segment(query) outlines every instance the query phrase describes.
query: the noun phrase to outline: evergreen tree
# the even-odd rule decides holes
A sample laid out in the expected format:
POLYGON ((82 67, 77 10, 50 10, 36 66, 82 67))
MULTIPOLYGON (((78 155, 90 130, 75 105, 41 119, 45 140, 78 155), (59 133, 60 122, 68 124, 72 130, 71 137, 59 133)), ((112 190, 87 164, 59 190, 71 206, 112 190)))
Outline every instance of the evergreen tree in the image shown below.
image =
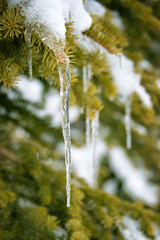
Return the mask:
MULTIPOLYGON (((0 80, 1 84, 0 95, 0 214, 0 240, 32 240, 52 239, 91 240, 150 239, 159 240, 160 232, 160 224, 158 187, 160 182, 160 125, 159 121, 160 111, 160 88, 158 84, 160 61, 160 1, 140 0, 98 0, 107 10, 102 14, 91 13, 92 25, 80 36, 75 34, 73 21, 66 22, 66 43, 63 52, 59 52, 60 46, 54 43, 54 52, 41 34, 46 31, 43 25, 40 25, 38 30, 27 24, 23 7, 17 5, 10 7, 11 1, 1 0, 0 5, 0 80), (44 108, 47 94, 53 89, 60 90, 59 74, 67 76, 65 64, 68 55, 70 62, 71 87, 70 92, 70 106, 75 106, 84 109, 84 113, 80 114, 78 120, 71 125, 71 129, 75 130, 81 133, 80 137, 72 136, 72 145, 81 147, 85 145, 85 118, 94 125, 99 112, 100 125, 104 130, 103 139, 109 152, 101 159, 97 179, 97 187, 93 188, 88 185, 84 179, 77 177, 76 173, 72 171, 71 188, 71 206, 66 208, 66 198, 65 181, 66 183, 64 156, 63 151, 59 151, 60 143, 64 142, 61 127, 53 127, 50 116, 40 117, 38 113, 44 108), (122 58, 131 60, 134 64, 135 76, 140 75, 142 85, 151 98, 152 106, 147 107, 136 92, 131 93, 131 117, 135 127, 131 127, 132 143, 132 149, 126 149, 126 135, 124 119, 125 111, 125 102, 121 100, 119 90, 114 78, 114 72, 111 71, 112 58, 122 54, 122 58), (123 179, 111 166, 112 158, 110 152, 114 147, 122 149, 135 167, 144 169, 149 172, 149 182, 155 186, 157 193, 156 203, 151 205, 146 201, 137 199, 123 188, 123 179), (31 78, 33 73, 33 84, 35 77, 43 87, 42 99, 37 104, 25 99, 17 86, 21 75, 31 78), (116 180, 117 186, 114 195, 103 191, 104 184, 112 180, 116 180), (123 23, 123 27, 118 27, 114 22, 115 11, 123 23), (143 126, 145 133, 141 134, 136 126, 143 126), (90 83, 86 82, 89 77, 90 83)), ((86 8, 91 9, 92 1, 84 1, 86 8)), ((62 97, 62 104, 65 111, 65 101, 62 97)), ((66 81, 63 86, 65 93, 66 87, 66 81)), ((64 127, 67 122, 64 116, 64 127)), ((97 137, 95 128, 95 134, 93 138, 97 137)), ((30 93, 30 88, 25 90, 30 93)), ((122 70, 126 67, 122 64, 122 70)), ((25 1, 26 6, 29 1, 25 1)))

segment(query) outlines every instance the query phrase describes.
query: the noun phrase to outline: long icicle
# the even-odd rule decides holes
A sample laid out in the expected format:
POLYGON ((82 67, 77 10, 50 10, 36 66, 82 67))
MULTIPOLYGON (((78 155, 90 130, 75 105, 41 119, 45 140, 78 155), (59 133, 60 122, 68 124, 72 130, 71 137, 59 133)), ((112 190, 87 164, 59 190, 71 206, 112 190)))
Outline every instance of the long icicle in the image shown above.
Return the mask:
POLYGON ((131 149, 132 147, 131 131, 131 98, 128 97, 125 104, 125 121, 126 137, 126 145, 127 149, 131 149))
POLYGON ((70 193, 71 189, 70 185, 71 173, 71 143, 70 130, 69 111, 69 107, 70 87, 70 78, 69 63, 69 59, 67 55, 62 51, 61 54, 57 55, 57 59, 59 75, 60 79, 60 90, 61 108, 62 126, 63 136, 65 144, 65 155, 66 175, 66 181, 67 201, 67 207, 70 207, 70 193))
POLYGON ((26 39, 28 46, 28 60, 29 72, 29 76, 32 81, 32 53, 31 38, 31 30, 28 28, 26 28, 25 33, 26 39))

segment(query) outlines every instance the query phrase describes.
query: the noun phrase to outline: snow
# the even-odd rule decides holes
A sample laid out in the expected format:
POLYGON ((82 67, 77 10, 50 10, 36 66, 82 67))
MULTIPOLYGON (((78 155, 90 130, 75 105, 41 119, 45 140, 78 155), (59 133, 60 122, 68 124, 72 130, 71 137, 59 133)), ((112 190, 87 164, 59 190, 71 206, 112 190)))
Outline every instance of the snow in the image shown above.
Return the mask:
POLYGON ((149 240, 149 238, 148 238, 144 235, 140 229, 140 223, 133 219, 128 216, 124 216, 123 219, 123 223, 124 227, 123 229, 120 225, 119 227, 120 231, 122 234, 125 240, 149 240))
POLYGON ((123 54, 116 56, 118 55, 108 53, 108 51, 91 39, 86 36, 81 35, 79 35, 79 39, 77 41, 82 48, 89 53, 98 50, 102 53, 106 53, 107 60, 109 60, 111 73, 112 73, 114 82, 117 87, 118 91, 120 95, 120 100, 124 103, 126 102, 128 97, 132 95, 135 92, 137 92, 143 102, 147 107, 151 108, 152 106, 152 102, 150 96, 146 91, 144 87, 141 84, 141 75, 134 72, 134 63, 123 54))
MULTIPOLYGON (((89 183, 92 187, 95 183, 95 179, 93 179, 93 164, 91 152, 91 147, 89 150, 87 146, 85 146, 80 148, 78 147, 72 146, 72 158, 73 168, 76 172, 78 176, 83 178, 87 181, 88 185, 89 183)), ((96 164, 96 168, 98 171, 98 166, 100 159, 102 155, 106 154, 106 145, 99 136, 97 139, 96 154, 96 161, 95 166, 96 164)))
MULTIPOLYGON (((43 117, 47 115, 51 115, 52 126, 55 127, 60 127, 61 125, 60 105, 60 97, 58 91, 54 89, 51 89, 47 94, 45 98, 45 100, 44 109, 34 111, 39 117, 43 117)), ((18 76, 20 80, 18 83, 18 89, 22 94, 23 98, 29 101, 34 102, 41 102, 43 88, 41 83, 37 79, 33 79, 31 83, 30 79, 23 75, 18 76)), ((79 108, 75 107, 70 107, 70 122, 72 123, 76 121, 79 117, 80 116, 80 112, 79 108)), ((13 93, 15 92, 8 91, 8 94, 11 99, 15 99, 16 97, 17 96, 13 93)))
POLYGON ((36 0, 28 1, 26 5, 26 0, 9 0, 9 7, 13 7, 17 5, 21 6, 23 14, 25 17, 27 26, 31 27, 37 32, 39 32, 42 39, 46 38, 51 34, 55 39, 59 41, 61 40, 65 42, 65 34, 66 30, 65 23, 70 21, 74 22, 73 25, 76 33, 82 32, 87 29, 91 26, 92 20, 88 12, 84 9, 83 0, 36 0))
POLYGON ((113 15, 112 22, 118 27, 123 30, 124 30, 125 27, 119 14, 117 11, 111 11, 111 12, 113 15))
POLYGON ((102 4, 97 1, 93 0, 86 0, 84 4, 86 10, 90 13, 98 16, 101 17, 105 14, 106 10, 106 9, 102 4))
POLYGON ((117 56, 116 55, 107 53, 107 56, 110 63, 112 75, 113 75, 114 81, 117 87, 120 94, 123 98, 123 101, 126 102, 126 99, 134 93, 132 92, 137 92, 142 100, 146 106, 151 107, 152 107, 152 103, 150 97, 150 96, 145 90, 143 86, 140 85, 141 75, 134 72, 134 63, 130 60, 123 54, 121 54, 121 59, 122 67, 120 68, 119 64, 119 60, 117 56))
POLYGON ((118 182, 114 179, 110 179, 105 182, 104 183, 102 186, 102 190, 108 193, 112 194, 116 194, 118 186, 118 182))
POLYGON ((158 87, 160 88, 160 79, 158 79, 157 82, 158 87))
POLYGON ((42 93, 42 86, 38 80, 34 79, 33 78, 33 82, 30 82, 26 76, 22 75, 20 75, 19 78, 20 82, 19 80, 17 86, 19 88, 22 93, 24 99, 34 102, 39 102, 41 101, 42 93))
POLYGON ((114 148, 109 151, 110 158, 109 159, 109 164, 111 168, 118 178, 122 180, 124 189, 127 192, 137 199, 141 200, 147 203, 148 205, 153 206, 157 204, 158 200, 158 189, 156 185, 150 183, 149 181, 147 172, 143 169, 138 169, 134 166, 121 148, 114 148))

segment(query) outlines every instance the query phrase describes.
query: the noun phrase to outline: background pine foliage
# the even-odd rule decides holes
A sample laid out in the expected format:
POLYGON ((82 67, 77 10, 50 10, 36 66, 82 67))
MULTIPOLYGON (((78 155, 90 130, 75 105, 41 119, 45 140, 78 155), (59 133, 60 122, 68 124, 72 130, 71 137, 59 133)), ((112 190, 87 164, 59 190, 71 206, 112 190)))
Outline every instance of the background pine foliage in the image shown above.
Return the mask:
MULTIPOLYGON (((122 216, 129 215, 140 223, 141 231, 150 239, 155 239, 156 226, 160 226, 159 203, 155 206, 151 207, 141 201, 137 201, 128 193, 124 191, 121 180, 115 174, 108 164, 109 155, 104 156, 101 162, 97 179, 99 186, 95 189, 88 186, 84 180, 77 177, 75 173, 72 174, 72 190, 71 207, 67 210, 66 205, 64 156, 58 149, 58 145, 63 141, 61 128, 52 128, 50 117, 38 117, 36 111, 43 108, 47 93, 54 88, 60 90, 59 78, 56 60, 54 54, 38 37, 35 32, 32 32, 32 49, 33 77, 37 78, 43 86, 43 97, 41 102, 35 104, 24 99, 16 86, 20 74, 28 75, 28 59, 27 42, 25 38, 25 24, 19 8, 8 8, 6 0, 1 0, 0 5, 0 81, 1 85, 0 94, 0 207, 0 240, 21 239, 25 240, 58 239, 84 240, 91 239, 105 240, 124 239, 120 229, 123 224, 122 216), (116 195, 105 193, 101 190, 104 182, 114 178, 118 183, 116 195)), ((160 151, 158 147, 158 141, 160 137, 160 124, 159 120, 160 108, 160 89, 157 82, 159 77, 160 59, 159 49, 160 39, 160 1, 98 0, 106 6, 107 12, 103 17, 93 16, 93 23, 90 29, 83 34, 101 45, 109 52, 113 54, 125 53, 127 57, 134 61, 136 71, 142 75, 141 83, 152 98, 153 108, 148 108, 143 104, 138 95, 134 94, 132 104, 132 117, 134 122, 145 126, 147 134, 143 135, 132 128, 133 142, 133 149, 126 152, 137 166, 140 158, 144 167, 150 171, 150 182, 158 185, 160 181, 160 151), (114 10, 118 11, 125 27, 124 31, 119 28, 112 22, 114 10), (142 69, 140 62, 146 58, 152 66, 142 69)), ((103 138, 108 147, 119 146, 125 149, 125 134, 124 123, 120 120, 124 113, 124 105, 119 102, 117 89, 114 83, 109 64, 104 54, 97 50, 91 52, 83 50, 77 42, 77 37, 74 33, 71 22, 67 26, 65 53, 70 56, 71 67, 71 95, 70 104, 89 109, 87 115, 93 118, 96 110, 101 111, 100 116, 101 125, 109 129, 109 134, 103 138), (93 74, 88 91, 83 94, 82 70, 83 66, 90 64, 93 74), (120 113, 118 119, 115 113, 120 113), (97 91, 101 86, 101 92, 97 91)), ((83 131, 82 138, 72 137, 72 143, 79 147, 84 144, 84 113, 71 127, 83 131)))

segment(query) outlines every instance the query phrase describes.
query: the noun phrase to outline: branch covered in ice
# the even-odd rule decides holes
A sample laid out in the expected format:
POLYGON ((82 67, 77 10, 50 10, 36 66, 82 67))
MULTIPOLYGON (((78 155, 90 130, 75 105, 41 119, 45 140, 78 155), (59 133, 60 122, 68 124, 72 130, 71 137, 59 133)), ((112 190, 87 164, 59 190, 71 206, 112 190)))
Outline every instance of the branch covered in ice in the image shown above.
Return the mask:
POLYGON ((25 16, 26 24, 30 26, 44 38, 48 37, 48 35, 52 35, 55 40, 60 41, 65 41, 65 36, 66 30, 65 23, 71 21, 73 22, 73 27, 76 33, 78 33, 88 29, 91 26, 92 20, 88 12, 84 9, 83 0, 34 0, 30 1, 20 0, 9 0, 8 2, 10 7, 21 6, 22 8, 22 14, 25 16))

